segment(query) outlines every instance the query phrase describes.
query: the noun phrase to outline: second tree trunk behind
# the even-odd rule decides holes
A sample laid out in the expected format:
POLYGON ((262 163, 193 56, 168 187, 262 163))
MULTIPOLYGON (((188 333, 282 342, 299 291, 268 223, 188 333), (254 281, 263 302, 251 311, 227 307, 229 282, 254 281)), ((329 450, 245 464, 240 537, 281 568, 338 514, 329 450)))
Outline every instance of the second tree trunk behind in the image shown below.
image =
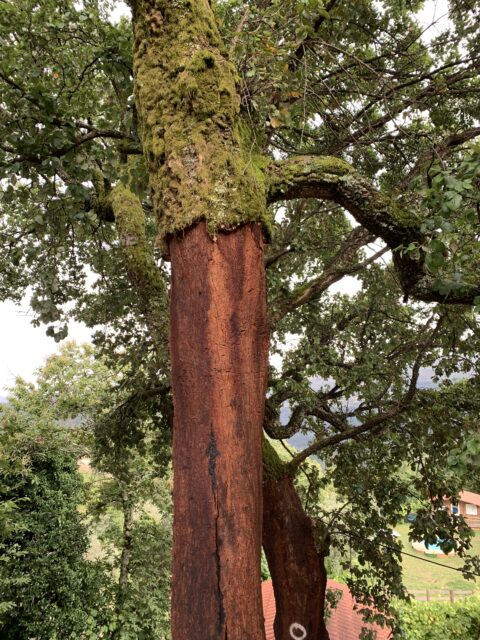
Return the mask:
POLYGON ((295 489, 292 478, 288 476, 278 478, 269 474, 267 468, 264 493, 263 545, 272 577, 276 606, 276 613, 274 628, 276 640, 284 640, 292 638, 304 638, 308 640, 329 640, 324 618, 326 585, 325 554, 316 546, 313 522, 305 512, 295 489))

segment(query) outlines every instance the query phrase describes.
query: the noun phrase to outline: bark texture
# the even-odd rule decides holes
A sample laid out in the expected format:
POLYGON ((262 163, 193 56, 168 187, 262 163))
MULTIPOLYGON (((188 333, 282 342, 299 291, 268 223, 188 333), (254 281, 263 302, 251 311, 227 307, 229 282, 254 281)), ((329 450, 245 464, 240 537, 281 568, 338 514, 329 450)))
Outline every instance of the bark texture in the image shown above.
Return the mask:
POLYGON ((203 221, 170 241, 172 265, 171 314, 171 351, 174 410, 173 462, 174 472, 174 513, 172 631, 174 640, 259 640, 265 637, 260 589, 260 558, 262 507, 262 430, 267 367, 268 331, 265 291, 262 231, 259 224, 247 224, 228 234, 220 234, 215 243, 209 236, 203 221))
POLYGON ((324 563, 325 554, 317 549, 316 538, 312 521, 305 513, 293 484, 293 479, 288 476, 281 477, 267 470, 263 490, 264 503, 263 516, 263 545, 272 577, 276 606, 276 615, 274 625, 275 639, 282 640, 298 637, 310 640, 330 640, 324 621, 325 599, 327 577, 324 563))

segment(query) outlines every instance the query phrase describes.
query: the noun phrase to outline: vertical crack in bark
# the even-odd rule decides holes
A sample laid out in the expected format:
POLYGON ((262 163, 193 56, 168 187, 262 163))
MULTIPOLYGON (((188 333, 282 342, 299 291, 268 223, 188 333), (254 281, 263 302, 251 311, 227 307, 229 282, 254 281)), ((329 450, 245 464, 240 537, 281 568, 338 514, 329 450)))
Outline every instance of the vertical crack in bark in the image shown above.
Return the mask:
POLYGON ((207 452, 209 460, 209 465, 208 472, 210 476, 212 485, 212 491, 214 498, 215 504, 217 508, 217 516, 218 516, 217 493, 216 463, 216 459, 218 455, 218 452, 216 444, 216 439, 212 426, 211 430, 207 452))
MULTIPOLYGON (((219 454, 217 447, 215 434, 212 426, 207 450, 208 458, 208 472, 211 479, 212 491, 215 508, 215 556, 216 566, 217 584, 216 597, 219 609, 218 627, 217 638, 221 639, 225 622, 225 614, 223 602, 223 593, 221 587, 221 561, 219 548, 221 541, 219 538, 218 524, 219 518, 218 495, 216 471, 216 461, 219 454)), ((224 640, 227 640, 226 627, 225 629, 224 640)))

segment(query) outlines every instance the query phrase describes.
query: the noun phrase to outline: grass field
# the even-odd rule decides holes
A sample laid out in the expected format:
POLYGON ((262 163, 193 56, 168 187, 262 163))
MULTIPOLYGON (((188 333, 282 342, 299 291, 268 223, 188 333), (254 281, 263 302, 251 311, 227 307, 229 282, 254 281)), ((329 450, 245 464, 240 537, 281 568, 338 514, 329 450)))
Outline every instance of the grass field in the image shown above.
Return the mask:
MULTIPOLYGON (((480 592, 480 577, 476 581, 465 580, 460 572, 451 569, 463 567, 463 561, 455 556, 444 558, 434 559, 417 552, 413 549, 408 539, 408 524, 404 523, 395 528, 401 535, 404 551, 416 557, 403 555, 404 584, 408 590, 438 589, 471 590, 476 590, 480 592), (423 562, 420 558, 431 560, 439 565, 423 562)), ((480 531, 477 531, 473 544, 472 553, 480 555, 480 531)))

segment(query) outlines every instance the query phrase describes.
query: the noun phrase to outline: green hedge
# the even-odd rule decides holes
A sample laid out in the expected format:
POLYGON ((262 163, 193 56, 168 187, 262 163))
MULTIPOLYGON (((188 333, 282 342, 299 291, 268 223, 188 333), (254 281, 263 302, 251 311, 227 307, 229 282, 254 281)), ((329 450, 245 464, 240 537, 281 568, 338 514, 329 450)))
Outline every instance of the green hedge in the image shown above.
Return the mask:
POLYGON ((394 636, 395 640, 480 640, 480 598, 473 597, 453 603, 441 602, 430 603, 422 602, 400 603, 395 606, 397 626, 394 636))

